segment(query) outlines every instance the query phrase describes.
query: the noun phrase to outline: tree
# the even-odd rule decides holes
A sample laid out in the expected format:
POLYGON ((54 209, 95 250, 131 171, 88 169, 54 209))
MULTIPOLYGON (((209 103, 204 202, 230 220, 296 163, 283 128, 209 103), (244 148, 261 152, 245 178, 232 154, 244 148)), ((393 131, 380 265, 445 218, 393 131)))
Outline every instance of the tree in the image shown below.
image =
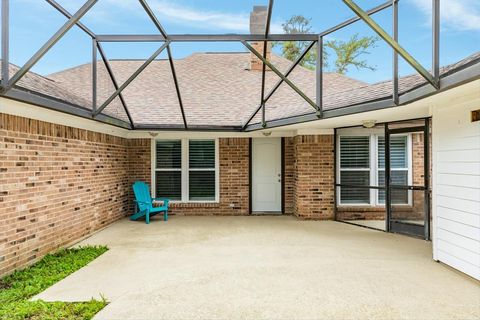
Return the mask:
MULTIPOLYGON (((323 58, 323 66, 328 68, 330 52, 326 49, 331 49, 336 55, 334 71, 341 74, 345 74, 350 66, 354 66, 358 69, 364 69, 375 70, 375 66, 371 66, 364 60, 360 60, 361 55, 369 54, 368 49, 375 47, 378 38, 373 36, 367 37, 360 37, 355 33, 348 41, 338 40, 331 40, 324 43, 323 58)), ((312 33, 311 20, 299 15, 295 15, 282 24, 283 31, 287 34, 305 34, 312 33)), ((308 42, 294 41, 286 41, 279 43, 275 43, 274 46, 281 45, 281 52, 282 56, 292 61, 296 60, 309 44, 308 42)), ((316 64, 316 48, 314 47, 308 52, 299 64, 310 69, 314 69, 316 64)))
MULTIPOLYGON (((300 15, 295 15, 281 25, 286 34, 306 34, 311 33, 311 19, 308 19, 300 15)), ((281 44, 281 52, 282 56, 292 61, 296 60, 307 47, 308 47, 309 43, 304 41, 287 41, 283 42, 274 43, 274 47, 281 44)), ((309 69, 314 69, 316 64, 316 45, 310 49, 299 64, 300 65, 309 69)), ((325 67, 328 66, 328 53, 324 52, 323 63, 325 67)))
POLYGON ((332 40, 326 42, 325 46, 332 49, 336 54, 337 58, 335 62, 335 72, 342 74, 345 74, 350 66, 354 66, 358 69, 366 69, 375 71, 376 67, 369 65, 366 60, 360 60, 359 57, 365 54, 369 54, 368 49, 375 47, 378 40, 378 38, 373 36, 365 37, 359 37, 358 33, 351 37, 348 41, 332 40))

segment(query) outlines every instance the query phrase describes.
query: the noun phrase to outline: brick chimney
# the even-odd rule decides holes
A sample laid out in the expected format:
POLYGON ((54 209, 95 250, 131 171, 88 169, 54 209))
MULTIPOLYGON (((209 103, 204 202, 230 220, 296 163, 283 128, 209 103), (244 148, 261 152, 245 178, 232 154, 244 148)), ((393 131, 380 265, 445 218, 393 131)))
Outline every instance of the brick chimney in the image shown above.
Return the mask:
MULTIPOLYGON (((268 6, 254 6, 252 11, 250 15, 250 33, 255 34, 264 35, 265 33, 266 23, 268 11, 268 6)), ((250 63, 250 69, 253 70, 261 71, 263 67, 262 61, 251 52, 250 63)), ((263 55, 264 45, 264 41, 258 42, 251 42, 252 47, 261 54, 263 55)), ((271 50, 271 43, 267 43, 267 54, 266 56, 267 60, 270 60, 271 50)))

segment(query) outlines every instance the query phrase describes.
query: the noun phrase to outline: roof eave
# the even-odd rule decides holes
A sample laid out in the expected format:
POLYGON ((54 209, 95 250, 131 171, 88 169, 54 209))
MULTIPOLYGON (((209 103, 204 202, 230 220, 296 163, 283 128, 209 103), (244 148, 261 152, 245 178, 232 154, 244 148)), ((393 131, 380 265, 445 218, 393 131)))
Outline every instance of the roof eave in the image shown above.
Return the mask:
POLYGON ((310 113, 288 117, 280 119, 272 120, 266 122, 266 127, 263 127, 261 123, 252 124, 247 126, 244 131, 248 132, 291 125, 308 122, 315 121, 348 115, 385 109, 399 106, 403 106, 431 96, 476 80, 480 79, 480 58, 455 70, 451 70, 440 78, 440 87, 438 90, 427 83, 421 85, 400 95, 398 106, 393 101, 392 96, 388 96, 378 99, 358 104, 323 111, 323 116, 320 120, 315 113, 310 113))

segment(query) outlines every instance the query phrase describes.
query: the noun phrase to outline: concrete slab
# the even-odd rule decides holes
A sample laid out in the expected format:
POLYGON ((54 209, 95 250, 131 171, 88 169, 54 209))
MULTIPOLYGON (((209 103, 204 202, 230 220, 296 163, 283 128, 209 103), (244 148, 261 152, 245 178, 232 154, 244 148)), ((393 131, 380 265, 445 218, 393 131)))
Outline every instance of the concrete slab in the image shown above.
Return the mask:
POLYGON ((182 217, 174 216, 166 223, 155 219, 150 225, 123 220, 85 240, 80 244, 104 244, 110 247, 109 251, 85 267, 40 294, 35 298, 50 301, 81 301, 104 295, 111 303, 97 315, 97 319, 353 319, 480 319, 480 287, 478 282, 433 261, 431 257, 431 243, 420 240, 335 222, 299 221, 291 217, 182 217))

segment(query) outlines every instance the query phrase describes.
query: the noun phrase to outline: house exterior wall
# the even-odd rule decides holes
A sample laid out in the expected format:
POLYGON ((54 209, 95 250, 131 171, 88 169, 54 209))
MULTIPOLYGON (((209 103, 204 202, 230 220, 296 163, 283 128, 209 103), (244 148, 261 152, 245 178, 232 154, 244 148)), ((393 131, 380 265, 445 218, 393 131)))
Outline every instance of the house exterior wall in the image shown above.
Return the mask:
POLYGON ((457 101, 461 99, 448 100, 434 108, 432 117, 433 159, 432 209, 433 215, 433 255, 435 259, 447 264, 475 278, 480 280, 480 122, 471 122, 470 111, 480 108, 480 88, 477 84, 475 95, 462 97, 466 102, 457 101))
MULTIPOLYGON (((220 195, 219 202, 211 203, 188 202, 182 203, 179 202, 170 204, 170 214, 187 215, 249 215, 249 209, 249 138, 219 138, 219 159, 220 195)), ((150 184, 152 183, 151 174, 151 139, 136 139, 143 141, 136 143, 137 147, 132 150, 132 157, 137 158, 136 152, 139 154, 138 161, 135 165, 141 173, 137 176, 150 184)))
MULTIPOLYGON (((152 138, 130 139, 12 115, 0 114, 0 165, 0 218, 2 222, 0 235, 0 274, 4 274, 32 263, 51 251, 75 242, 88 235, 133 212, 133 195, 130 187, 136 179, 152 183, 152 138)), ((284 214, 292 214, 302 219, 333 219, 333 145, 333 135, 304 135, 283 138, 284 186, 284 214)), ((250 181, 250 138, 219 138, 220 201, 216 203, 172 203, 170 213, 181 215, 248 215, 250 211, 249 191, 250 181)))
POLYGON ((0 113, 0 276, 34 262, 49 252, 73 242, 102 228, 127 214, 129 187, 129 164, 127 140, 119 137, 0 113))
POLYGON ((293 142, 294 146, 294 215, 302 219, 325 220, 330 220, 334 218, 334 135, 300 135, 295 137, 293 142))
POLYGON ((249 215, 249 138, 221 138, 219 141, 219 164, 220 186, 220 198, 218 203, 176 203, 172 204, 170 212, 174 214, 191 215, 249 215))

